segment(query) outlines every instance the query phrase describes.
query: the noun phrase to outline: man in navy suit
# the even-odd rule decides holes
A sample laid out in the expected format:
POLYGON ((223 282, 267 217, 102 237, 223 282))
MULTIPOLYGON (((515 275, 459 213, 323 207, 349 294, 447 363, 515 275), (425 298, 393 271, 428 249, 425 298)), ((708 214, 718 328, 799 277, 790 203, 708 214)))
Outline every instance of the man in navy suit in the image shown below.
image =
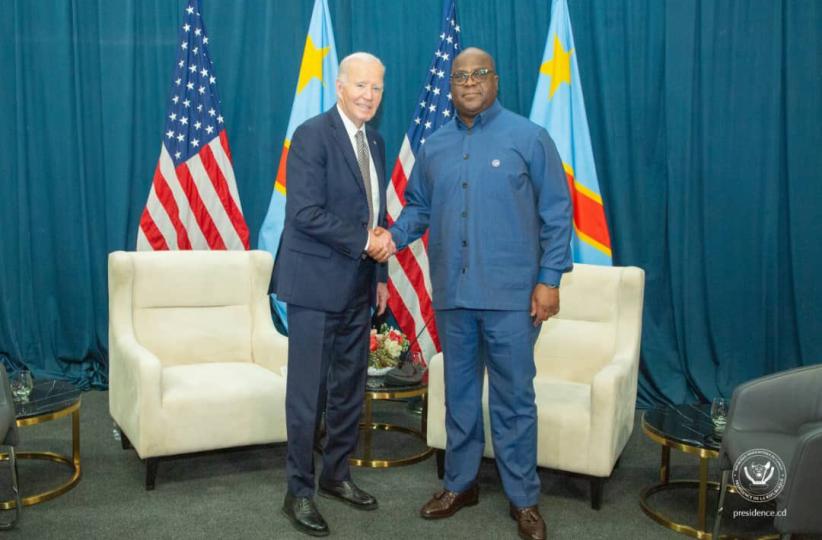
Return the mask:
POLYGON ((314 430, 321 388, 326 381, 326 434, 319 485, 319 495, 339 500, 361 510, 377 509, 377 499, 357 487, 351 480, 348 459, 356 446, 366 378, 371 308, 374 304, 381 315, 388 300, 386 260, 393 250, 390 234, 384 230, 386 209, 385 149, 381 134, 365 125, 377 112, 383 93, 384 65, 369 53, 355 53, 342 60, 336 85, 338 101, 334 108, 305 122, 294 132, 287 161, 287 196, 285 225, 274 268, 273 288, 279 299, 287 303, 289 338, 286 404, 288 444, 286 472, 289 485, 282 510, 298 530, 318 537, 329 534, 328 526, 314 503, 315 480, 313 457, 314 430))

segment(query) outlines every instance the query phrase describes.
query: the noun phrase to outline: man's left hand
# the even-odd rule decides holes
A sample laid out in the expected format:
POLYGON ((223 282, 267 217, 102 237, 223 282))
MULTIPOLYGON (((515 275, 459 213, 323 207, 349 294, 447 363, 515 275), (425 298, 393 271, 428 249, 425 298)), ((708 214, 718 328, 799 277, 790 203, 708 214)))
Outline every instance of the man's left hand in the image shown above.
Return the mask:
POLYGON ((535 327, 559 312, 559 289, 549 287, 542 283, 538 283, 533 290, 531 298, 531 311, 530 313, 535 327))
POLYGON ((377 283, 376 293, 377 315, 381 316, 385 312, 389 295, 387 283, 383 283, 379 282, 381 283, 377 283))

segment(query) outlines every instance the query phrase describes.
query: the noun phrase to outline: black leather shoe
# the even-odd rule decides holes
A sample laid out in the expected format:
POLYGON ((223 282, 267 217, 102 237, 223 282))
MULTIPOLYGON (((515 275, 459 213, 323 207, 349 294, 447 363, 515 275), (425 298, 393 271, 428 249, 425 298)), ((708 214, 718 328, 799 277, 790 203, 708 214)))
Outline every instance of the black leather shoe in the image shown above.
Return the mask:
POLYGON ((285 515, 291 522, 298 531, 314 536, 325 536, 329 535, 329 529, 325 521, 316 507, 312 498, 306 497, 295 497, 290 492, 286 494, 282 510, 285 515))
POLYGON ((357 509, 364 510, 375 510, 378 506, 377 500, 372 496, 359 488, 350 480, 338 482, 321 482, 318 491, 321 496, 342 501, 357 509))

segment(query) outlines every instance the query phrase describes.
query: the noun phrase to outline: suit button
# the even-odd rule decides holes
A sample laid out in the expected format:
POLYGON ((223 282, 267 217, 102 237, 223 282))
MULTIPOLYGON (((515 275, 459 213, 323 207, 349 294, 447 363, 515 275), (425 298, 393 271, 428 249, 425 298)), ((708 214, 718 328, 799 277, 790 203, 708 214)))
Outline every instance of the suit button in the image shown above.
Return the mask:
POLYGON ((467 218, 467 213, 468 212, 464 211, 461 213, 461 217, 465 218, 466 216, 467 218))
POLYGON ((463 182, 462 184, 462 188, 465 189, 467 189, 468 185, 468 182, 463 182))
POLYGON ((467 241, 462 241, 462 245, 463 247, 467 247, 467 241))
POLYGON ((469 155, 470 154, 466 153, 463 155, 463 159, 465 160, 469 159, 469 155))

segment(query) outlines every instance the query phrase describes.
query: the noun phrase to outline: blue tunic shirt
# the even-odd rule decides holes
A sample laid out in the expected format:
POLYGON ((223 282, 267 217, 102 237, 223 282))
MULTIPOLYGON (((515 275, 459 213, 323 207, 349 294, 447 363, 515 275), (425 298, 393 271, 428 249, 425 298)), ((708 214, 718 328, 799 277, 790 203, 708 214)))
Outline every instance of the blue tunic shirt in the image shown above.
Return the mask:
POLYGON ((476 117, 470 129, 457 117, 429 137, 419 151, 405 194, 406 205, 390 232, 400 250, 430 230, 428 251, 434 308, 438 310, 459 308, 476 309, 529 310, 531 293, 537 282, 558 286, 562 274, 572 269, 571 249, 572 210, 565 173, 555 145, 545 130, 527 119, 505 109, 497 102, 476 117))

